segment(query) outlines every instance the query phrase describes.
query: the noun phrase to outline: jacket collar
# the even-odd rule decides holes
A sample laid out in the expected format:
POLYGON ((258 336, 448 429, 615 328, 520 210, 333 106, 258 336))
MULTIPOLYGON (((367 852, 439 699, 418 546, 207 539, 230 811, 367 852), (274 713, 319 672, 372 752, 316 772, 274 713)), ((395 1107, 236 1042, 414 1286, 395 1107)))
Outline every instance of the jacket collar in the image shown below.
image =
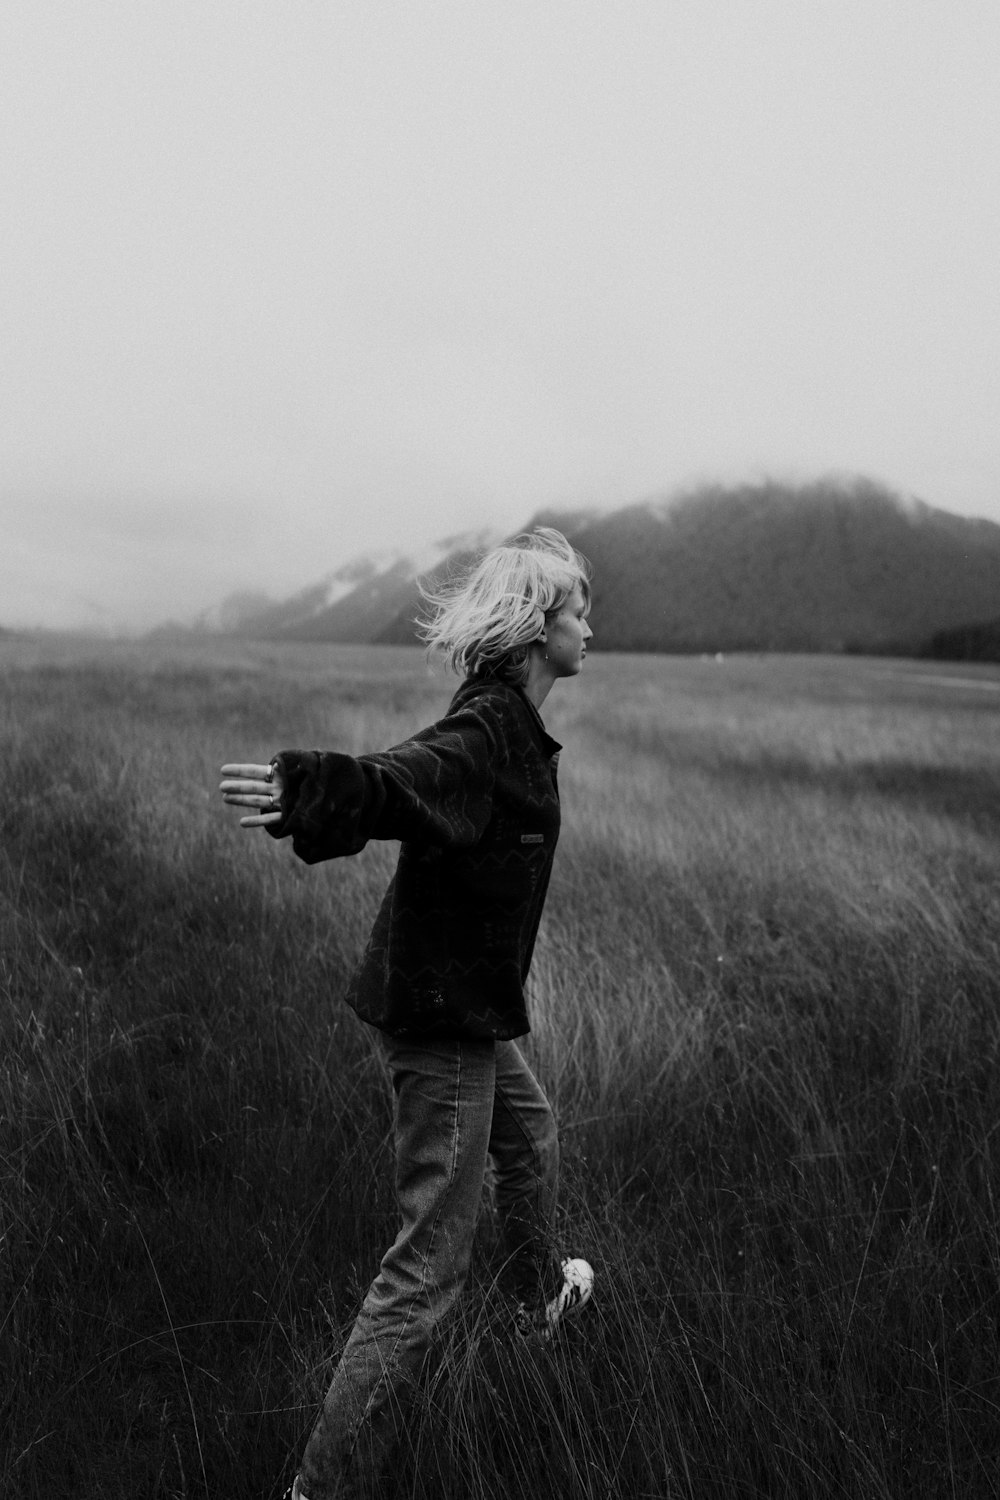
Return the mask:
POLYGON ((562 748, 561 744, 548 734, 538 709, 527 696, 523 689, 516 686, 513 690, 532 719, 545 747, 546 752, 549 757, 559 753, 562 748))
POLYGON ((465 679, 455 696, 455 702, 460 702, 483 691, 501 691, 514 699, 529 719, 545 754, 550 758, 558 754, 563 747, 559 742, 549 735, 539 712, 521 687, 507 682, 501 678, 486 674, 473 674, 465 679))

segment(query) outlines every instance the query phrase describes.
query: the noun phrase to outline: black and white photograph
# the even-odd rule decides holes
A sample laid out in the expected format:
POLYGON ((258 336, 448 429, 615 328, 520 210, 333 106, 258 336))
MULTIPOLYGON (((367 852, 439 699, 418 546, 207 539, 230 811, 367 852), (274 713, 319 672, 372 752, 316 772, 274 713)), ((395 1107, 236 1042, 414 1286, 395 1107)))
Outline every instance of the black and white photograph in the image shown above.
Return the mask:
POLYGON ((0 1494, 32 1500, 1000 1500, 1000 7, 987 0, 6 0, 0 32, 0 1494))

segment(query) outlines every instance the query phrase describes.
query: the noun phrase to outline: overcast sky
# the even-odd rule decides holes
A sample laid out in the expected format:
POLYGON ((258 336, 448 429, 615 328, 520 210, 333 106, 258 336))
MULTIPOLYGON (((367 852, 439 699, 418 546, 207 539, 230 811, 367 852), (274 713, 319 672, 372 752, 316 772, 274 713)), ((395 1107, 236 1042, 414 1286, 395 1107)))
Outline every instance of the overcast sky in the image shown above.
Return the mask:
POLYGON ((544 504, 616 506, 702 480, 861 472, 946 509, 1000 519, 1000 4, 988 0, 238 0, 5 0, 0 19, 0 623, 137 627, 194 614, 246 586, 282 595, 317 580, 353 553, 415 543, 473 526, 516 527, 544 504))

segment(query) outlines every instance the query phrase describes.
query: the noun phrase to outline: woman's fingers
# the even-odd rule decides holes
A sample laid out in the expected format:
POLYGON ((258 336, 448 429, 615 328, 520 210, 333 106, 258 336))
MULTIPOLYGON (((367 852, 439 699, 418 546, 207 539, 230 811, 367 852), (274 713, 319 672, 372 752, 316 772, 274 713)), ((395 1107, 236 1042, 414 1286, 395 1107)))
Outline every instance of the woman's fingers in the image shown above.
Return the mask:
POLYGON ((280 810, 240 817, 240 826, 247 828, 263 827, 281 821, 282 815, 280 810))
POLYGON ((223 791, 223 800, 230 805, 273 811, 278 807, 280 799, 276 794, 259 791, 251 791, 233 792, 223 791))
POLYGON ((235 793, 261 795, 279 800, 283 794, 284 786, 280 772, 276 768, 272 773, 271 768, 249 765, 227 765, 222 767, 223 780, 218 788, 224 796, 235 793))
POLYGON ((271 767, 268 765, 237 763, 222 765, 221 774, 224 778, 249 779, 270 782, 272 778, 271 767))
POLYGON ((221 767, 223 778, 219 788, 225 802, 230 805, 252 809, 252 815, 241 818, 240 822, 242 827, 260 827, 279 822, 283 816, 280 805, 284 788, 280 772, 270 766, 246 763, 230 763, 221 767))

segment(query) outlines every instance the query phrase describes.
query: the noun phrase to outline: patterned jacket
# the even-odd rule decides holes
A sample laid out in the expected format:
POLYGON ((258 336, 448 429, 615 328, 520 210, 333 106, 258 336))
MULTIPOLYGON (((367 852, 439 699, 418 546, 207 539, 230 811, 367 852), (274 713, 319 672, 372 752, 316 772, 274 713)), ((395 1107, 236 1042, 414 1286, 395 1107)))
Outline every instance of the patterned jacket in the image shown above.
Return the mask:
POLYGON ((295 853, 308 864, 359 852, 371 838, 401 840, 398 864, 346 997, 363 1019, 392 1034, 511 1039, 529 1031, 524 988, 549 880, 560 820, 556 770, 560 745, 547 734, 537 711, 521 690, 493 678, 470 677, 462 684, 443 719, 389 751, 356 757, 330 752, 285 751, 276 756, 286 788, 283 820, 268 829, 276 837, 291 836, 295 853))

